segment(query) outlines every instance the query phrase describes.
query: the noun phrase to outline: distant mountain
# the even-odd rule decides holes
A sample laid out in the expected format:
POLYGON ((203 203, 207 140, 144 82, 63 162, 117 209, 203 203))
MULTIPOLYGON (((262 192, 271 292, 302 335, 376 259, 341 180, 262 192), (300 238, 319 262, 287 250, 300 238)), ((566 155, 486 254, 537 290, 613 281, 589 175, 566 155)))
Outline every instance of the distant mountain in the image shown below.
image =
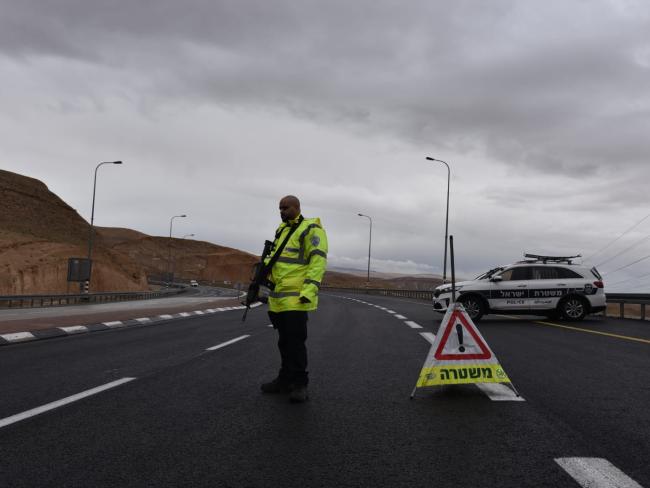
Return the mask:
MULTIPOLYGON (((442 276, 433 274, 415 274, 395 273, 379 272, 371 270, 370 274, 371 278, 386 279, 390 279, 404 277, 419 278, 423 278, 435 280, 442 280, 442 276)), ((349 274, 355 276, 367 277, 367 269, 365 270, 350 268, 332 266, 328 266, 328 271, 349 274)))

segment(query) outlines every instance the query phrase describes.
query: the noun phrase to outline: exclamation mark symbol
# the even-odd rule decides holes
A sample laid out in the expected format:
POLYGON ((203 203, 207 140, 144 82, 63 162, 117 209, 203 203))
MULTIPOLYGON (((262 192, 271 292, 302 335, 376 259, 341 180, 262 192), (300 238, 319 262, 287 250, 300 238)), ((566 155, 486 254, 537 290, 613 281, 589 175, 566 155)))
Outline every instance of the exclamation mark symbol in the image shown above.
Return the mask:
POLYGON ((459 322, 456 325, 457 336, 458 334, 459 350, 461 352, 465 352, 465 348, 463 345, 463 337, 462 326, 459 322))

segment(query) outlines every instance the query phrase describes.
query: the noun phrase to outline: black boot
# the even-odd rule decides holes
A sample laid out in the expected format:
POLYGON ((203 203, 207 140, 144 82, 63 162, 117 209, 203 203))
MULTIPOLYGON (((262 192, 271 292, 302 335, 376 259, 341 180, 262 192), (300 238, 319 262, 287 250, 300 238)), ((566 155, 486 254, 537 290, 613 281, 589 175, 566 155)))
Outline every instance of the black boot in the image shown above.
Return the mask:
POLYGON ((284 382, 279 377, 269 382, 261 385, 261 389, 263 393, 274 394, 285 393, 289 393, 290 389, 288 383, 284 382))
POLYGON ((290 392, 289 397, 290 402, 295 403, 303 403, 309 399, 308 391, 306 385, 297 385, 292 388, 290 392))

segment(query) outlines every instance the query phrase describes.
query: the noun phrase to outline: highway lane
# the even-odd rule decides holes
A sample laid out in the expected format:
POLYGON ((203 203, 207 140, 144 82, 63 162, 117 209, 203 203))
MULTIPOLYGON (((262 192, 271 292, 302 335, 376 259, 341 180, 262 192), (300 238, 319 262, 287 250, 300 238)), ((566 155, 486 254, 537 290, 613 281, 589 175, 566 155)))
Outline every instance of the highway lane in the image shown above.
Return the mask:
MULTIPOLYGON (((253 311, 243 326, 238 312, 176 321, 172 323, 5 347, 0 352, 1 371, 11 371, 11 379, 0 379, 0 418, 124 377, 137 379, 108 391, 0 429, 0 485, 27 486, 579 486, 553 459, 570 456, 605 457, 643 486, 649 487, 647 429, 648 345, 541 325, 529 320, 494 318, 480 323, 481 330, 526 401, 495 403, 473 385, 423 391, 414 402, 407 400, 430 345, 419 333, 437 331, 430 308, 418 302, 380 297, 363 298, 386 307, 405 318, 347 299, 325 296, 322 309, 311 317, 309 342, 312 399, 307 405, 288 405, 286 398, 262 396, 258 384, 276 374, 275 337, 262 310, 253 311), (250 337, 212 352, 204 349, 243 335, 250 337), (638 370, 635 378, 617 376, 630 366, 638 370), (417 330, 406 325, 406 318, 424 327, 417 330)), ((626 321, 610 327, 626 329, 626 321)))
POLYGON ((153 299, 105 303, 92 303, 79 305, 10 309, 0 310, 0 334, 7 333, 46 329, 54 327, 98 323, 115 320, 125 320, 146 316, 168 313, 175 313, 197 309, 214 308, 236 304, 240 301, 232 296, 237 291, 213 287, 188 288, 185 294, 153 299))

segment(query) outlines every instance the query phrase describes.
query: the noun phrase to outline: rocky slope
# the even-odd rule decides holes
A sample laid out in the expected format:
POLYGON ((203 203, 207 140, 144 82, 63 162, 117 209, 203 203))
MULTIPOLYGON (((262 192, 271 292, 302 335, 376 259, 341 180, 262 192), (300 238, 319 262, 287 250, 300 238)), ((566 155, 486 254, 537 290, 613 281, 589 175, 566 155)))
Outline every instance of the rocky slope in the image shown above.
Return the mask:
MULTIPOLYGON (((67 258, 86 256, 89 225, 80 215, 38 180, 6 171, 0 170, 0 295, 78 292, 78 284, 67 282, 67 258)), ((99 243, 94 249, 93 291, 135 291, 147 288, 146 277, 141 268, 132 262, 126 262, 99 243)))
MULTIPOLYGON (((0 169, 0 295, 78 292, 78 283, 67 283, 67 265, 69 257, 86 257, 89 225, 80 215, 38 180, 0 169)), ((153 237, 130 229, 108 228, 97 228, 93 249, 93 273, 90 291, 135 291, 148 289, 147 275, 167 272, 170 247, 172 258, 171 264, 177 276, 214 282, 221 281, 244 282, 248 280, 251 266, 256 260, 255 256, 233 249, 197 241, 153 237)))

